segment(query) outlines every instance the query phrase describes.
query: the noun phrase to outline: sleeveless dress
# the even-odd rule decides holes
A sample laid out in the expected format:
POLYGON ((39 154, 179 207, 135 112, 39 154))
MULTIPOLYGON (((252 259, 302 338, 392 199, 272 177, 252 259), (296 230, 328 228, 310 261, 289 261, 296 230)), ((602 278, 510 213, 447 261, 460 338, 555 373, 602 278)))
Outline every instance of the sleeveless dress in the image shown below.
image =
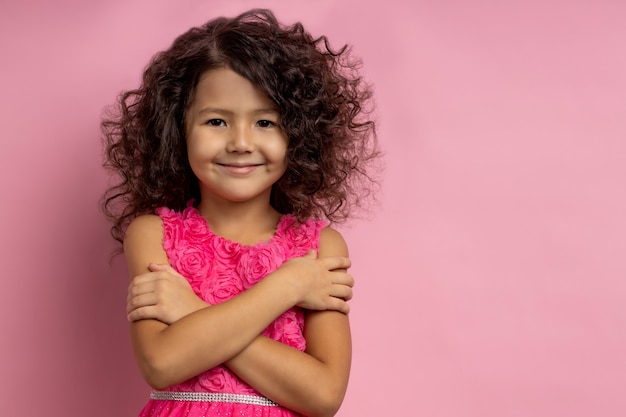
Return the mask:
MULTIPOLYGON (((162 207, 156 211, 163 221, 164 233, 163 244, 171 266, 187 279, 195 293, 205 301, 213 305, 227 300, 251 287, 291 258, 303 256, 311 249, 318 249, 320 233, 326 222, 311 219, 304 223, 299 223, 293 215, 283 215, 272 238, 268 241, 249 246, 230 241, 213 233, 205 220, 196 208, 190 204, 181 213, 162 207)), ((218 366, 182 383, 151 394, 151 398, 140 413, 138 417, 230 417, 292 417, 300 415, 281 406, 262 396, 224 366, 218 366)), ((307 347, 303 336, 304 314, 302 309, 292 308, 281 315, 261 333, 266 336, 302 351, 307 347)))

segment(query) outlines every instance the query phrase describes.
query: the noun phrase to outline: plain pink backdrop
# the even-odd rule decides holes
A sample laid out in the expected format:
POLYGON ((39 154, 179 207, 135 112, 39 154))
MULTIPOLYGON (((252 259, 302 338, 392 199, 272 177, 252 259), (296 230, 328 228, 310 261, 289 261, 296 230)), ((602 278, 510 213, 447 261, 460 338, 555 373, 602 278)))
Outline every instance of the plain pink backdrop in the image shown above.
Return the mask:
POLYGON ((346 229, 358 282, 351 315, 354 335, 354 366, 347 397, 339 416, 550 417, 626 416, 626 195, 626 3, 615 0, 534 1, 313 1, 124 1, 88 2, 75 0, 7 2, 0 3, 0 118, 3 137, 0 155, 2 285, 0 363, 0 414, 7 416, 78 416, 103 417, 136 415, 149 390, 138 375, 130 349, 124 312, 127 278, 122 259, 108 260, 113 246, 97 203, 108 179, 100 167, 99 120, 105 105, 112 103, 118 91, 137 85, 141 70, 153 53, 168 46, 177 34, 216 15, 233 15, 256 5, 271 7, 285 23, 300 20, 315 34, 327 34, 336 46, 348 42, 364 60, 366 77, 376 85, 381 143, 387 155, 383 191, 373 220, 346 229))

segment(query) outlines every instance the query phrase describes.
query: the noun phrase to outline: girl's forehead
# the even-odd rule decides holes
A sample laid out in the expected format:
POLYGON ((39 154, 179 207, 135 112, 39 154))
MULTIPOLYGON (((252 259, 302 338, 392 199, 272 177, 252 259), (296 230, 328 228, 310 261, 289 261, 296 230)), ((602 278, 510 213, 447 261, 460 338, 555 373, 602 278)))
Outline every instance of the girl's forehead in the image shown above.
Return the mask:
POLYGON ((202 74, 194 91, 194 98, 190 106, 197 111, 199 111, 206 107, 210 108, 213 107, 234 108, 246 110, 252 110, 279 111, 276 105, 259 86, 227 67, 220 67, 222 68, 212 69, 202 74))

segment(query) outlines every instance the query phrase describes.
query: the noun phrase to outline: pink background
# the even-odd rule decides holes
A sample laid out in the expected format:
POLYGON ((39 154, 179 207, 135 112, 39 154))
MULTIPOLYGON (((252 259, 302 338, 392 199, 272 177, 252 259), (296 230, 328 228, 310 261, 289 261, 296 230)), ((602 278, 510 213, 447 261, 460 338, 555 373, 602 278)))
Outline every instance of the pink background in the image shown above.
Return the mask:
MULTIPOLYGON (((626 416, 626 195, 626 3, 616 0, 502 2, 498 1, 274 1, 263 2, 287 22, 302 20, 314 34, 328 34, 335 46, 348 41, 364 59, 367 78, 376 84, 381 143, 387 153, 383 192, 373 221, 361 222, 346 230, 358 280, 352 316, 355 346, 352 380, 340 416, 483 416, 626 416)), ((108 225, 98 211, 98 201, 107 181, 100 165, 99 117, 120 90, 134 87, 150 56, 187 28, 221 14, 232 15, 259 4, 248 1, 42 1, 4 2, 0 5, 0 77, 2 145, 0 156, 2 288, 0 362, 0 414, 8 416, 135 416, 148 392, 132 360, 124 312, 127 277, 120 257, 109 263, 108 225)))

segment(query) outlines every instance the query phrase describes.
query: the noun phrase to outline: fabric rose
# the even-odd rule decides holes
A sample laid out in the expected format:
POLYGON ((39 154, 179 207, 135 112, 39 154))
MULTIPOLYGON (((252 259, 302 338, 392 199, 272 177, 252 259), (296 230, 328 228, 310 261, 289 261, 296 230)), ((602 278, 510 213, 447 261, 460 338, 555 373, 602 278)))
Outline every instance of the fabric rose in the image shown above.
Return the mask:
MULTIPOLYGON (((218 366, 201 375, 199 379, 199 384, 205 391, 212 392, 235 393, 242 393, 242 388, 247 386, 241 382, 242 381, 223 366, 218 366)), ((253 393, 257 391, 252 390, 253 393)))
POLYGON ((265 244, 249 247, 241 255, 236 270, 240 278, 244 281, 246 289, 280 267, 285 259, 284 249, 278 245, 265 244))
POLYGON ((319 240, 320 231, 325 225, 325 223, 321 221, 311 221, 304 223, 300 223, 292 216, 288 216, 290 217, 289 221, 285 222, 281 234, 282 238, 290 247, 292 251, 292 256, 303 256, 309 249, 317 249, 317 243, 319 240))
POLYGON ((241 293, 244 289, 242 281, 238 279, 233 279, 234 270, 233 272, 232 269, 221 268, 217 264, 204 284, 202 284, 201 291, 203 297, 211 304, 217 304, 225 301, 241 293))
POLYGON ((199 243, 207 240, 208 238, 207 229, 208 231, 208 225, 206 221, 194 207, 188 207, 183 211, 184 229, 182 233, 182 238, 186 240, 199 243))
POLYGON ((175 244, 182 239, 183 236, 181 231, 183 223, 179 217, 179 214, 167 208, 160 208, 155 211, 161 218, 163 222, 163 243, 164 249, 168 254, 175 248, 175 244))
POLYGON ((212 252, 215 263, 224 266, 224 267, 231 266, 239 261, 242 246, 238 243, 226 240, 215 235, 209 244, 209 248, 212 252))
POLYGON ((178 250, 178 258, 174 267, 181 275, 185 276, 190 283, 194 286, 193 284, 205 280, 209 273, 211 268, 211 259, 205 247, 207 245, 192 245, 190 244, 178 250))
POLYGON ((227 384, 226 381, 225 369, 222 367, 216 367, 207 372, 199 382, 201 386, 209 391, 216 392, 228 392, 224 390, 224 389, 227 384))
POLYGON ((289 346, 291 346, 301 351, 306 350, 306 342, 303 336, 304 324, 304 314, 301 308, 293 308, 285 312, 266 328, 263 333, 264 335, 289 346))

